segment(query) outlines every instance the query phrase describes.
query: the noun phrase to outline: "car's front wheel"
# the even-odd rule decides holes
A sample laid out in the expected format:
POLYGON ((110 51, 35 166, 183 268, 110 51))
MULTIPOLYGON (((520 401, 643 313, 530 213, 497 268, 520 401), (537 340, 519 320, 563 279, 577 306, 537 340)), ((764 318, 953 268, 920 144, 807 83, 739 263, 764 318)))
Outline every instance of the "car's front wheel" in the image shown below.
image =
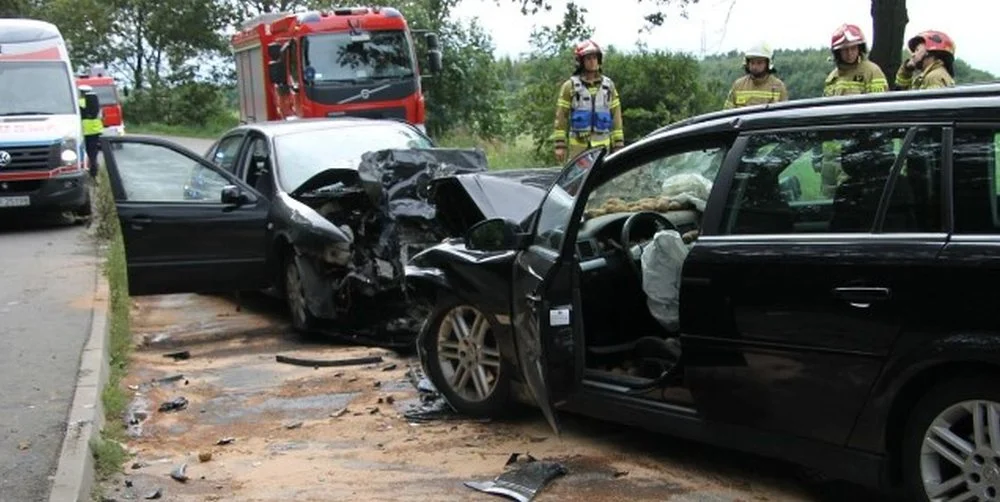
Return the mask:
POLYGON ((902 462, 907 500, 920 501, 1000 501, 1000 379, 984 377, 955 379, 933 387, 915 406, 905 430, 902 448, 902 462))
POLYGON ((284 294, 289 311, 293 327, 296 331, 304 333, 311 333, 317 328, 318 320, 309 310, 304 288, 301 271, 297 264, 293 253, 288 253, 284 265, 284 294))
POLYGON ((428 376, 434 385, 458 412, 474 416, 496 416, 503 412, 509 403, 512 368, 501 355, 499 342, 489 318, 476 307, 455 299, 450 299, 439 304, 430 317, 426 332, 421 339, 428 376))

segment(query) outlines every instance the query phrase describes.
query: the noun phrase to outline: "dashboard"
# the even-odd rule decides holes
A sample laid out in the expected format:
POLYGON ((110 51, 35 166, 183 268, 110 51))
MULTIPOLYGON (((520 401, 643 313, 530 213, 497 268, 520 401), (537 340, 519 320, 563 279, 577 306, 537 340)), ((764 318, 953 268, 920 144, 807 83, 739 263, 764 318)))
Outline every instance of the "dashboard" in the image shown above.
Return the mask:
MULTIPOLYGON (((602 268, 608 264, 608 255, 615 252, 615 244, 624 245, 619 243, 621 232, 626 220, 636 212, 619 212, 591 218, 584 222, 578 234, 576 249, 581 269, 586 272, 602 268)), ((675 225, 681 234, 698 228, 701 213, 692 209, 665 212, 661 214, 675 225)), ((655 226, 647 220, 643 220, 633 227, 634 235, 646 238, 651 238, 656 230, 655 226)))

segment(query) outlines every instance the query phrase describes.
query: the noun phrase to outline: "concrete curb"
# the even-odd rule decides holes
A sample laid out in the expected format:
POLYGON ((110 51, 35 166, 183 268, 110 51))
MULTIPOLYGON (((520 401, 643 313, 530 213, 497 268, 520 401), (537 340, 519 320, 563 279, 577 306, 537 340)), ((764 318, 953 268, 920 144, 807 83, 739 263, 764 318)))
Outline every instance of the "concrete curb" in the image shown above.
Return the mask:
POLYGON ((93 451, 91 447, 92 439, 98 438, 104 423, 104 412, 101 400, 102 391, 109 377, 109 362, 108 347, 110 334, 108 322, 109 298, 109 286, 102 270, 103 260, 98 260, 96 268, 96 285, 90 333, 82 354, 76 387, 67 422, 67 426, 49 499, 52 502, 90 501, 95 478, 93 451))

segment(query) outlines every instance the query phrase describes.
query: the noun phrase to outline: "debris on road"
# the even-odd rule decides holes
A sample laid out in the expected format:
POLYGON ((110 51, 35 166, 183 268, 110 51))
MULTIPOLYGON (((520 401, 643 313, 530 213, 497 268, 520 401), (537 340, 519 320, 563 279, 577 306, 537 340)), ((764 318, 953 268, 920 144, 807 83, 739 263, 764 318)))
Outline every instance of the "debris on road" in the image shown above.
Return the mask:
POLYGON ((189 480, 189 478, 186 474, 187 463, 184 463, 177 467, 170 473, 170 477, 178 481, 183 483, 189 480))
POLYGON ((162 403, 159 409, 160 412, 164 412, 177 411, 182 410, 186 408, 188 404, 188 400, 184 397, 179 397, 169 401, 162 403))
POLYGON ((276 355, 276 361, 280 363, 309 367, 336 367, 371 364, 383 362, 382 356, 371 356, 354 358, 330 360, 318 359, 299 358, 282 355, 276 355))
POLYGON ((303 426, 303 422, 301 421, 298 421, 286 424, 285 424, 284 428, 290 430, 301 428, 303 426))
POLYGON ((206 462, 210 461, 212 458, 212 453, 210 452, 200 452, 198 456, 199 461, 203 463, 206 462))
POLYGON ((330 414, 330 417, 334 418, 338 418, 341 417, 350 411, 346 407, 341 409, 330 414))
POLYGON ((152 492, 151 492, 144 496, 145 499, 149 500, 160 499, 162 496, 162 490, 161 488, 157 488, 152 492))
POLYGON ((18 449, 22 451, 29 449, 31 445, 30 441, 23 441, 18 444, 18 449))
MULTIPOLYGON (((567 470, 561 463, 555 462, 538 461, 529 455, 527 461, 520 466, 506 471, 493 480, 484 482, 476 482, 470 481, 463 483, 468 487, 478 491, 507 497, 520 502, 529 502, 550 482, 560 476, 567 474, 567 470)), ((518 463, 518 454, 514 453, 509 459, 505 467, 518 463)))
POLYGON ((396 369, 397 368, 397 364, 393 363, 391 363, 386 366, 382 368, 382 371, 391 371, 396 369))
POLYGON ((175 352, 164 354, 164 357, 171 358, 177 361, 182 360, 186 360, 190 359, 191 355, 189 351, 186 350, 184 351, 175 352))
POLYGON ((228 445, 233 443, 237 440, 236 439, 232 437, 228 437, 220 439, 216 443, 216 445, 228 445))

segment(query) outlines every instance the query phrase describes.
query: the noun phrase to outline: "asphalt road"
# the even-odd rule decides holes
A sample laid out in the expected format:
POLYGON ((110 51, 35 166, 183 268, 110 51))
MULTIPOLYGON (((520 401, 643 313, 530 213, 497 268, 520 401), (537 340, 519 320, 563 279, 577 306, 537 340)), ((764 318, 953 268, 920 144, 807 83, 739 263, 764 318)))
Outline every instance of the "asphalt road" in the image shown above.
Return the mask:
POLYGON ((26 221, 5 216, 0 219, 0 376, 0 502, 47 500, 62 443, 66 420, 74 392, 82 349, 89 334, 95 286, 96 249, 94 241, 83 226, 60 221, 26 221))

